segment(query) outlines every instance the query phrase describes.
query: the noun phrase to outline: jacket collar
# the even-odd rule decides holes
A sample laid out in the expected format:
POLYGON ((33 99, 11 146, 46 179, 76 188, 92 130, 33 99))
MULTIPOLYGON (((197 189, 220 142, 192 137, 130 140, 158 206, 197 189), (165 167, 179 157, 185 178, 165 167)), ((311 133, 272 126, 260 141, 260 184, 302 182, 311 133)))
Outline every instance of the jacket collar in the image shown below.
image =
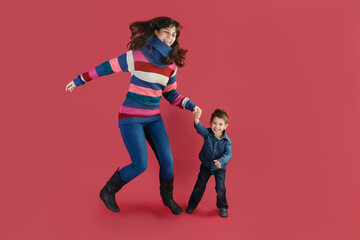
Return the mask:
MULTIPOLYGON (((218 140, 224 139, 229 140, 230 140, 230 139, 227 134, 225 129, 223 132, 223 137, 218 140)), ((216 138, 216 137, 213 132, 211 128, 208 128, 209 131, 211 135, 215 138, 216 138)))
POLYGON ((224 130, 224 133, 223 138, 228 139, 226 140, 230 140, 230 139, 227 135, 226 130, 224 130))

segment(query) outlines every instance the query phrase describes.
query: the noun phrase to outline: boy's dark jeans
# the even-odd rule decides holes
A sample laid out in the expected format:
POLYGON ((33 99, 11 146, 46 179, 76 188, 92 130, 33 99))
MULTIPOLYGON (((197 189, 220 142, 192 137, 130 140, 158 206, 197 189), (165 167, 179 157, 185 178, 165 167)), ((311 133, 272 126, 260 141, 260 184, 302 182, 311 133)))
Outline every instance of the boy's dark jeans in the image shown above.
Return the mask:
POLYGON ((201 164, 200 169, 197 180, 190 198, 188 203, 188 207, 192 209, 195 209, 201 200, 205 191, 206 187, 206 185, 211 175, 214 175, 215 177, 216 184, 215 189, 217 193, 217 202, 216 204, 217 208, 223 208, 228 209, 228 204, 226 199, 226 195, 225 180, 226 169, 219 169, 215 171, 211 171, 203 164, 201 164))

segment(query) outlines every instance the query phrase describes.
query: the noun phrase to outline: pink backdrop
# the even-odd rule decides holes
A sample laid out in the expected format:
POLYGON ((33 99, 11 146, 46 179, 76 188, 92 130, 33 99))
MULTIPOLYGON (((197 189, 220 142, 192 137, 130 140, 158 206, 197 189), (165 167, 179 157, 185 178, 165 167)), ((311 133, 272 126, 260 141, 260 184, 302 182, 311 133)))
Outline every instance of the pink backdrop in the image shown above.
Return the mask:
MULTIPOLYGON (((285 0, 159 1, 71 0, 55 1, 35 0, 16 2, 7 1, 1 8, 1 133, 0 138, 1 170, 0 239, 9 239, 146 239, 244 239, 249 240, 360 239, 360 210, 360 149, 359 40, 360 28, 359 15, 360 5, 358 0, 285 0), (233 141, 233 160, 228 164, 227 180, 229 219, 223 219, 218 216, 215 203, 214 179, 210 181, 205 195, 194 215, 173 216, 162 204, 159 195, 158 166, 153 154, 149 150, 149 166, 146 172, 122 189, 116 197, 122 212, 114 214, 105 209, 98 196, 99 190, 116 168, 130 162, 117 125, 117 113, 128 87, 130 76, 126 73, 115 74, 98 79, 70 93, 65 93, 65 85, 79 74, 109 59, 124 53, 129 39, 128 23, 138 20, 144 20, 163 15, 170 16, 178 20, 184 27, 180 37, 181 46, 188 49, 187 65, 178 72, 178 91, 189 97, 203 109, 202 122, 207 125, 211 112, 218 107, 226 109, 230 118, 228 133, 233 141)), ((161 104, 162 113, 169 135, 175 163, 175 199, 185 208, 197 176, 200 163, 197 157, 203 141, 193 128, 191 112, 171 107, 164 99, 161 104)))

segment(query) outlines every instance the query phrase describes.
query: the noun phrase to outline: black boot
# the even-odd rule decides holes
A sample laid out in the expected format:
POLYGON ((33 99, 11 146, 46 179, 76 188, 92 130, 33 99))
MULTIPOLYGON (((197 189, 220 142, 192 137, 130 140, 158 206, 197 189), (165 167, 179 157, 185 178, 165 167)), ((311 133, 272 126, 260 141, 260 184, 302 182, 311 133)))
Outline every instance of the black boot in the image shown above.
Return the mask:
POLYGON ((177 204, 175 202, 173 198, 173 183, 174 179, 166 179, 160 178, 160 192, 164 205, 170 208, 171 212, 176 215, 178 215, 182 213, 183 211, 181 207, 177 204))
POLYGON ((101 189, 100 193, 100 197, 103 202, 104 202, 106 207, 110 210, 114 212, 119 212, 120 210, 117 204, 115 198, 115 194, 128 182, 123 181, 120 176, 119 173, 119 167, 112 176, 107 182, 105 186, 101 189))

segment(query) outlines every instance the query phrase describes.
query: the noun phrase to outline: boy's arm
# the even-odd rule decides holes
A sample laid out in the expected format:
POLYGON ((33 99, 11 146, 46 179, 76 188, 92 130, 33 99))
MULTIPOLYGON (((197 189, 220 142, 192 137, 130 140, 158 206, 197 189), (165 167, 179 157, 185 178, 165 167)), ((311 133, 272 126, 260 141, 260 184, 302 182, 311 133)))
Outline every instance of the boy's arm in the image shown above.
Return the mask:
POLYGON ((225 166, 223 165, 225 164, 231 160, 232 156, 232 144, 231 140, 229 140, 226 145, 224 153, 218 160, 221 164, 221 166, 225 166))
POLYGON ((199 120, 197 120, 198 122, 197 124, 195 119, 194 124, 194 126, 197 132, 198 133, 205 138, 209 133, 209 131, 203 126, 199 120))

